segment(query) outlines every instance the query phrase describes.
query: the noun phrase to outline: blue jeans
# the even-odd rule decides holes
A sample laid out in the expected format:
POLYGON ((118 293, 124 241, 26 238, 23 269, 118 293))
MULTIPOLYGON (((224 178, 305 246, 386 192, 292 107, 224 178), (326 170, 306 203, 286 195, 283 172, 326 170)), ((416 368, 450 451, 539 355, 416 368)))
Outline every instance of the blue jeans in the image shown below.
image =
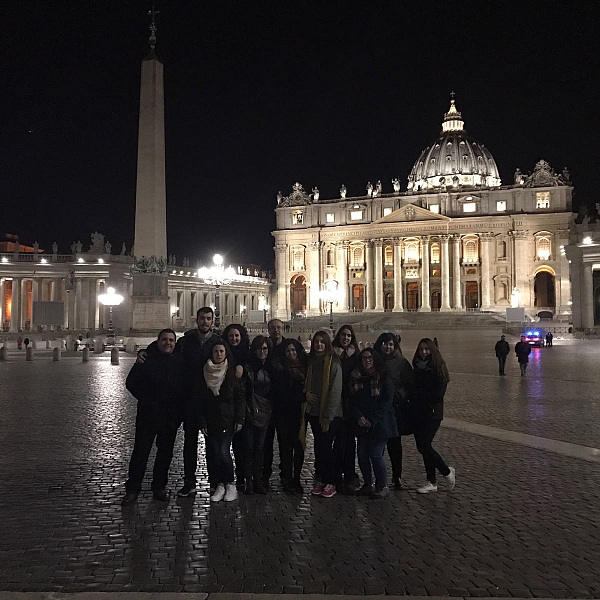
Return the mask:
POLYGON ((222 483, 223 484, 232 483, 234 480, 234 468, 231 453, 232 433, 210 433, 206 436, 207 446, 210 450, 213 465, 213 474, 211 474, 212 482, 216 484, 222 483))
POLYGON ((358 462, 365 484, 372 485, 372 476, 371 465, 375 476, 376 488, 382 488, 387 485, 387 469, 383 457, 383 453, 387 440, 377 440, 372 437, 371 433, 358 437, 358 462))

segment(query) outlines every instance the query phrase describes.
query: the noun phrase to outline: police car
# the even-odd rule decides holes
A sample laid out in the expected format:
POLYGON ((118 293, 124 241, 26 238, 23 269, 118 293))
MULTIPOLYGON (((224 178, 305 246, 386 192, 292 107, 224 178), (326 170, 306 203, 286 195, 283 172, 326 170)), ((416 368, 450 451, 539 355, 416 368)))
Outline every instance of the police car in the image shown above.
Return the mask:
POLYGON ((525 342, 532 346, 541 347, 545 346, 544 336, 543 332, 539 330, 529 330, 523 333, 524 339, 525 342))

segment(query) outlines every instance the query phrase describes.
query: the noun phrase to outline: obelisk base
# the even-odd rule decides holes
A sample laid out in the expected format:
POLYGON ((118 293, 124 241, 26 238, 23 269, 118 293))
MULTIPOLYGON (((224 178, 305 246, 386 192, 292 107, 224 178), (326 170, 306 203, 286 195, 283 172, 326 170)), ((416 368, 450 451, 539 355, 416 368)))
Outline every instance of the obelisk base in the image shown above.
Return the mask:
POLYGON ((134 332, 150 332, 157 333, 162 329, 170 326, 168 287, 168 279, 165 274, 137 273, 133 275, 133 291, 132 295, 133 311, 132 328, 134 332))

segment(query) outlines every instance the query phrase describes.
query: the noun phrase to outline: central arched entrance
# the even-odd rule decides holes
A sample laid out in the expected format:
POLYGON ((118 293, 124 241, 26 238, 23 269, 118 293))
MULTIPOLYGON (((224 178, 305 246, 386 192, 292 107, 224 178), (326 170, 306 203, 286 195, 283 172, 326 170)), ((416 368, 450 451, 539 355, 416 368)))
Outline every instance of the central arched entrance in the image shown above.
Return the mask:
POLYGON ((465 308, 470 309, 475 309, 479 308, 479 285, 477 281, 466 281, 465 284, 465 308))
POLYGON ((412 282, 406 284, 406 307, 408 311, 417 311, 419 307, 419 286, 417 282, 412 282))
POLYGON ((306 310, 306 278, 302 275, 297 275, 291 279, 290 296, 290 301, 291 311, 294 313, 298 313, 306 310))
POLYGON ((554 309, 556 305, 555 292, 555 282, 554 271, 548 267, 541 267, 535 272, 534 287, 534 306, 554 309))
POLYGON ((362 311, 365 307, 365 286, 361 284, 356 284, 352 286, 352 306, 353 310, 362 311))

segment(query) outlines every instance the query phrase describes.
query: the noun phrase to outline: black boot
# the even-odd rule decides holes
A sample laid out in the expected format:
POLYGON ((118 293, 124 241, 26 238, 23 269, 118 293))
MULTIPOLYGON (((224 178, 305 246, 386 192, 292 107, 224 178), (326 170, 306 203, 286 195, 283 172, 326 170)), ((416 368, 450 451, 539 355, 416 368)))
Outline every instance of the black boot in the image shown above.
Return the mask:
POLYGON ((245 479, 245 483, 244 494, 247 495, 253 495, 254 493, 254 489, 252 479, 253 478, 249 477, 245 479))

